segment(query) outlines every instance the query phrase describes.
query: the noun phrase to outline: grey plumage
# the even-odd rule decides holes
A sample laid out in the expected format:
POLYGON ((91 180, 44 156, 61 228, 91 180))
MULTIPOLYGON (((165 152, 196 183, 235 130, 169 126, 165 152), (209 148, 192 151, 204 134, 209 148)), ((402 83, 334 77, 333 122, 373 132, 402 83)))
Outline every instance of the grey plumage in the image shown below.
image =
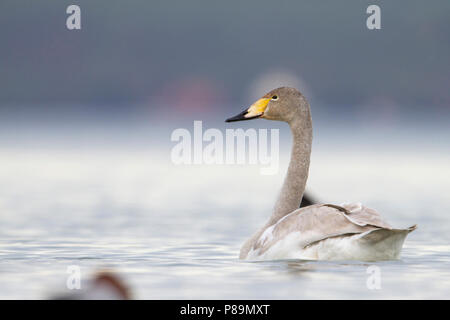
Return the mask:
POLYGON ((258 118, 283 121, 289 124, 293 139, 290 162, 285 179, 271 216, 266 224, 248 240, 243 245, 240 252, 240 259, 254 258, 259 259, 292 258, 324 259, 331 260, 342 259, 373 260, 394 259, 399 256, 403 242, 409 232, 413 231, 416 226, 405 229, 394 229, 374 210, 358 204, 348 204, 339 206, 327 204, 326 205, 316 204, 298 209, 302 199, 308 177, 313 133, 311 113, 309 103, 301 93, 293 88, 281 87, 266 94, 246 111, 229 120, 236 121, 258 118))

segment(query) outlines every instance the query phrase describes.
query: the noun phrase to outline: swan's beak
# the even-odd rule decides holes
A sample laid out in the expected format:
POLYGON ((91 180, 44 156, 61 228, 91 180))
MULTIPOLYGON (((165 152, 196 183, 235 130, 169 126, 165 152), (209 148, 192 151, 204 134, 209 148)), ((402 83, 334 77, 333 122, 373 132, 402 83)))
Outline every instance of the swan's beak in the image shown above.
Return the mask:
POLYGON ((270 100, 270 98, 261 98, 254 103, 250 107, 239 114, 226 120, 226 122, 240 121, 244 120, 248 120, 261 117, 264 113, 270 100))

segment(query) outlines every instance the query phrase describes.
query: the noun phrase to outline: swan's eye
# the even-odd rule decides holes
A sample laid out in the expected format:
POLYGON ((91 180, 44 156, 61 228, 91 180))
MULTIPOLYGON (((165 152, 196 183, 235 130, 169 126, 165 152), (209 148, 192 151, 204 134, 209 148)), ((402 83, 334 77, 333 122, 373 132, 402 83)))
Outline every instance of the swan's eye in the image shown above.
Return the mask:
POLYGON ((276 101, 277 99, 278 101, 278 96, 277 95, 273 95, 272 98, 272 100, 276 101))

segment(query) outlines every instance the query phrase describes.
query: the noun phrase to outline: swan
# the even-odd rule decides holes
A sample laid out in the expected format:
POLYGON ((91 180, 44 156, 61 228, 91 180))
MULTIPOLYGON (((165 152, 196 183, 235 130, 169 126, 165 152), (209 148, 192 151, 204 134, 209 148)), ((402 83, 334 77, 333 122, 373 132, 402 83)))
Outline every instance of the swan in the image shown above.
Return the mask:
POLYGON ((406 229, 394 229, 382 218, 378 212, 359 203, 345 203, 340 205, 326 204, 316 204, 299 208, 308 178, 312 140, 312 121, 309 103, 297 89, 288 87, 280 87, 269 92, 241 113, 225 121, 230 122, 260 118, 287 122, 290 127, 293 138, 291 157, 286 176, 271 216, 266 224, 241 246, 239 258, 249 260, 303 259, 310 260, 349 260, 372 261, 398 259, 406 236, 417 227, 414 225, 406 229))

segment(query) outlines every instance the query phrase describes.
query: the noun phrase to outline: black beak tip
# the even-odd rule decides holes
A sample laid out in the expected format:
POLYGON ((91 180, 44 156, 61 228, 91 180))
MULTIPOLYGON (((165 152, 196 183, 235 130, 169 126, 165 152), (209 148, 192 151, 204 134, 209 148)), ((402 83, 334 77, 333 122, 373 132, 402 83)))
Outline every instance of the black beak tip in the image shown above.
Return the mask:
POLYGON ((226 119, 225 122, 232 122, 236 121, 247 120, 247 118, 243 117, 249 112, 246 110, 237 115, 233 117, 226 119))

